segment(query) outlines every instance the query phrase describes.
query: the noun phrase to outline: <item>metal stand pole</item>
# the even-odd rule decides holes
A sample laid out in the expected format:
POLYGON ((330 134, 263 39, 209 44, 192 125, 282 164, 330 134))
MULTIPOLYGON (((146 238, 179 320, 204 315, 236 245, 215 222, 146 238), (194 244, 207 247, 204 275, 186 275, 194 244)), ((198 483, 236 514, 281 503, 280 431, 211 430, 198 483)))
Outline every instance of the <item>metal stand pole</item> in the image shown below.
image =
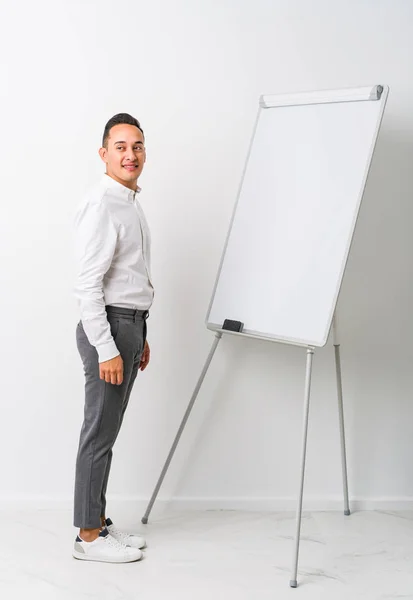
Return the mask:
POLYGON ((170 464, 190 414, 206 374, 209 367, 218 344, 222 336, 222 332, 217 332, 211 349, 190 401, 174 441, 152 496, 144 516, 141 520, 143 524, 147 524, 150 513, 170 464))
POLYGON ((305 469, 306 452, 308 428, 309 408, 312 370, 312 364, 314 352, 314 348, 310 346, 307 350, 306 377, 305 382, 304 412, 303 423, 303 430, 302 449, 301 462, 300 485, 296 518, 296 527, 295 544, 293 556, 292 576, 290 582, 290 587, 295 588, 297 587, 297 574, 301 524, 303 493, 305 469))
POLYGON ((348 486, 347 469, 346 451, 343 404, 342 379, 341 371, 340 344, 338 338, 338 334, 336 317, 334 317, 333 324, 333 341, 335 352, 335 363, 336 367, 337 389, 338 398, 339 420, 340 435, 341 447, 342 473, 343 482, 344 504, 344 513, 346 516, 350 515, 348 486))

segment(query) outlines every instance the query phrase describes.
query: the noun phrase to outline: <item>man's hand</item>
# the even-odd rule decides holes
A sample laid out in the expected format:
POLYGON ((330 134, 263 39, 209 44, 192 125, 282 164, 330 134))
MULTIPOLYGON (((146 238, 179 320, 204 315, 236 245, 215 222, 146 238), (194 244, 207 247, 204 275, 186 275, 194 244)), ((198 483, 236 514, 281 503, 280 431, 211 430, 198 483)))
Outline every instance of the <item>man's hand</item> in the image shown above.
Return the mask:
POLYGON ((139 367, 141 371, 144 371, 148 365, 150 360, 150 349, 149 345, 147 341, 145 341, 145 344, 141 359, 140 366, 141 367, 139 367))
POLYGON ((124 370, 122 357, 120 355, 110 360, 100 363, 99 367, 100 375, 100 379, 104 380, 108 383, 116 385, 121 385, 123 381, 123 370, 124 370))

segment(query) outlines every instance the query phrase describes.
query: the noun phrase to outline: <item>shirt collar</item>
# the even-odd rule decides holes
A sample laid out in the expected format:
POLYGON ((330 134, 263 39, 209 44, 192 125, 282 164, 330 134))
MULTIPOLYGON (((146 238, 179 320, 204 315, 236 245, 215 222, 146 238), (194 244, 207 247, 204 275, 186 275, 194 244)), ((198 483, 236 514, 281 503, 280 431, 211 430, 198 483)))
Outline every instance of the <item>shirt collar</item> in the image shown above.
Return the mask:
POLYGON ((105 173, 103 177, 104 182, 106 186, 116 190, 119 195, 125 199, 130 201, 134 201, 135 197, 135 193, 141 193, 141 187, 137 186, 136 192, 128 188, 111 177, 105 173))

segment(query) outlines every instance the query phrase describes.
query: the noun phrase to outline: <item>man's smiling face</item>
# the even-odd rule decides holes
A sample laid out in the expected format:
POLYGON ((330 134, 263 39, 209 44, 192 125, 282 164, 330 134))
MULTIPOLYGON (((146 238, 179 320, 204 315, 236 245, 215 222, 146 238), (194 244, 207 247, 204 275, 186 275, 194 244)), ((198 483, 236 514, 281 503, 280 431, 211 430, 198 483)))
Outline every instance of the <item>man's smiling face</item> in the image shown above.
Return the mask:
POLYGON ((144 137, 142 131, 134 125, 124 124, 119 124, 110 129, 109 136, 104 147, 99 150, 100 157, 106 164, 106 173, 118 182, 135 191, 137 187, 137 181, 143 169, 146 158, 146 154, 144 144, 144 137))

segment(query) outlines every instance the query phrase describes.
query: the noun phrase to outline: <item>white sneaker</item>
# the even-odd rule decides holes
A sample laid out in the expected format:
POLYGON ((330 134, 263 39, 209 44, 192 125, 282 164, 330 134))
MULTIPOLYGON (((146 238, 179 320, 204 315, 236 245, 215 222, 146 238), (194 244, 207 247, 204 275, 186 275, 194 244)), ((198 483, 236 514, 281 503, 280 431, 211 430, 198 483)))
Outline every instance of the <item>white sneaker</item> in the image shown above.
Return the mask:
POLYGON ((123 544, 134 548, 141 549, 146 548, 146 542, 145 538, 140 535, 136 534, 128 533, 118 530, 113 524, 114 523, 108 517, 105 522, 110 535, 123 544))
POLYGON ((93 542, 85 542, 78 535, 74 544, 73 557, 80 560, 95 561, 113 563, 124 563, 138 561, 143 557, 143 553, 139 549, 135 548, 129 547, 121 543, 109 534, 107 527, 100 532, 98 537, 93 542))

